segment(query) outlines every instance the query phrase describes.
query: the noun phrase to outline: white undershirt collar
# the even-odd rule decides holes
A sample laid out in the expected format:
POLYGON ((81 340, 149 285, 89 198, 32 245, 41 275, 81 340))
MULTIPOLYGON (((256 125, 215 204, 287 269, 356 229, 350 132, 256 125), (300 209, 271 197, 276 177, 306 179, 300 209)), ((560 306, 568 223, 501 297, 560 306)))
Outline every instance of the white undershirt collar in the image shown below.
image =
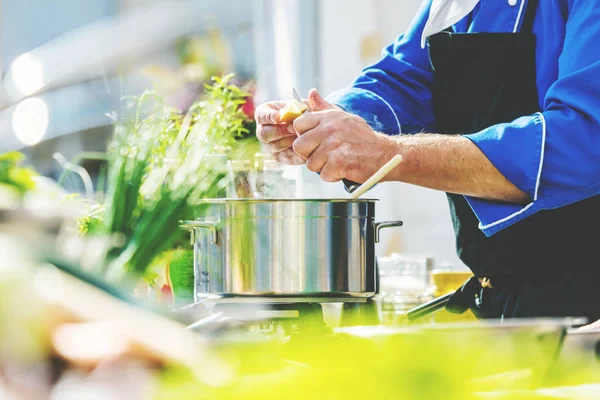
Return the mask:
POLYGON ((442 31, 455 24, 464 18, 473 10, 480 0, 433 0, 431 6, 429 18, 424 28, 421 44, 422 48, 425 48, 427 38, 442 31))

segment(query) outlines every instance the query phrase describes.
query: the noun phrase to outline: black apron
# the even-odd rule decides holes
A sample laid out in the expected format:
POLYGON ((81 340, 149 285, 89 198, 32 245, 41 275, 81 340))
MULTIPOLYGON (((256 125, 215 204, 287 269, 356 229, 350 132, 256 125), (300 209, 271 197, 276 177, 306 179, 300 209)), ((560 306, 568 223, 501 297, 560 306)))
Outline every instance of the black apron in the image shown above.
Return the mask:
MULTIPOLYGON (((489 237, 485 236, 478 227, 478 220, 463 195, 447 194, 455 230, 458 256, 476 275, 449 301, 448 310, 461 313, 470 307, 481 318, 583 316, 593 319, 600 318, 600 249, 596 235, 589 230, 600 225, 600 195, 563 208, 539 212, 489 237), (490 278, 493 289, 483 288, 480 282, 481 278, 490 278)), ((432 36, 429 40, 430 59, 434 70, 434 102, 437 132, 445 134, 470 134, 502 122, 510 122, 519 117, 536 113, 539 109, 536 82, 536 38, 531 32, 538 1, 529 0, 520 33, 483 33, 469 34, 446 31, 432 36)), ((527 156, 515 153, 515 157, 527 156)))

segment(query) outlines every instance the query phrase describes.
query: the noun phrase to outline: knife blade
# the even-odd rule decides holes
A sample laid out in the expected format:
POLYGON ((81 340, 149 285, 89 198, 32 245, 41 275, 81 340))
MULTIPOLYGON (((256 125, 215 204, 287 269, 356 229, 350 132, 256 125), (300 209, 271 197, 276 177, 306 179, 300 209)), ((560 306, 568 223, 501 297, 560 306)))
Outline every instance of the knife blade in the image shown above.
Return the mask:
MULTIPOLYGON (((345 188, 348 193, 352 193, 361 185, 357 183, 346 179, 342 179, 343 185, 344 183, 345 188)), ((301 97, 298 92, 294 87, 293 90, 293 98, 298 101, 304 103, 301 97)), ((307 109, 304 113, 308 113, 313 111, 310 105, 311 104, 305 104, 307 105, 307 109)))
POLYGON ((310 104, 304 103, 301 97, 295 88, 293 88, 293 98, 299 102, 304 104, 308 107, 307 108, 306 112, 312 112, 312 108, 311 108, 310 104))

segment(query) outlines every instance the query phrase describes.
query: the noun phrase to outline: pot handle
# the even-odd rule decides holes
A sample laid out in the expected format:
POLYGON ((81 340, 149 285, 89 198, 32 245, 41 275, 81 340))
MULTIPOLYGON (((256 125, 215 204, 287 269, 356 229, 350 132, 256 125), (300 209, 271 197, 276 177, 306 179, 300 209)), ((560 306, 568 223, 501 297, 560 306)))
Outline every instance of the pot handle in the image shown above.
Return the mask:
POLYGON ((375 243, 379 243, 380 237, 380 230, 383 229, 395 227, 399 227, 403 226, 403 222, 401 221, 391 221, 387 222, 382 222, 374 223, 374 235, 375 243))
POLYGON ((181 228, 189 231, 191 236, 190 242, 193 246, 195 243, 195 229, 207 229, 211 231, 213 235, 212 244, 218 244, 218 233, 217 226, 211 222, 203 221, 179 221, 181 228))

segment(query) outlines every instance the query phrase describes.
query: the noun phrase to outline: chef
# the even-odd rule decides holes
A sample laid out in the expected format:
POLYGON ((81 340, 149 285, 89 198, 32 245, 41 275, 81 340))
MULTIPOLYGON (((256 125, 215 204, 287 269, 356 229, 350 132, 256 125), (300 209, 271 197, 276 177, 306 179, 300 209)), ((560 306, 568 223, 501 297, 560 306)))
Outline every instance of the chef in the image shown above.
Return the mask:
POLYGON ((382 60, 363 70, 350 87, 331 94, 326 100, 314 89, 307 99, 314 109, 288 125, 278 122, 282 102, 265 103, 257 109, 258 137, 280 162, 304 164, 328 183, 345 179, 362 183, 397 153, 405 159, 386 179, 446 191, 456 234, 457 254, 476 275, 459 290, 448 305, 451 311, 461 312, 470 307, 481 318, 584 316, 594 320, 600 317, 600 0, 426 0, 407 31, 383 51, 382 60))

